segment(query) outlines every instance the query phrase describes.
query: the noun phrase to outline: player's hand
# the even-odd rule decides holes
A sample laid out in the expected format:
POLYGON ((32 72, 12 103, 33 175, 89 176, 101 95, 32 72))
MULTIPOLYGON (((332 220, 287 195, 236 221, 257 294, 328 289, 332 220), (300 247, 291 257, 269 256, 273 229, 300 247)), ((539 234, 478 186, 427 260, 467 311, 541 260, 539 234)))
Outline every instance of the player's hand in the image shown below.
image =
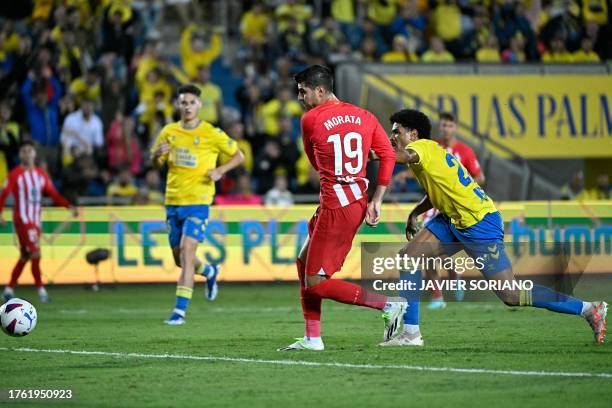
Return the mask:
POLYGON ((215 182, 221 179, 224 173, 220 170, 215 168, 216 169, 213 169, 209 170, 207 174, 210 179, 214 182, 215 182))
POLYGON ((376 227, 380 220, 381 206, 381 201, 372 201, 368 204, 367 208, 365 220, 367 224, 372 227, 376 227))
POLYGON ((75 206, 70 206, 69 209, 73 217, 73 218, 77 218, 79 214, 78 208, 75 206))
POLYGON ((168 143, 164 142, 163 142, 161 143, 160 143, 156 150, 155 149, 154 156, 155 158, 159 158, 161 156, 165 155, 169 153, 169 147, 168 143))
POLYGON ((406 232, 405 230, 406 237, 408 241, 411 241, 418 231, 419 231, 418 218, 417 216, 411 213, 408 218, 406 224, 406 232))

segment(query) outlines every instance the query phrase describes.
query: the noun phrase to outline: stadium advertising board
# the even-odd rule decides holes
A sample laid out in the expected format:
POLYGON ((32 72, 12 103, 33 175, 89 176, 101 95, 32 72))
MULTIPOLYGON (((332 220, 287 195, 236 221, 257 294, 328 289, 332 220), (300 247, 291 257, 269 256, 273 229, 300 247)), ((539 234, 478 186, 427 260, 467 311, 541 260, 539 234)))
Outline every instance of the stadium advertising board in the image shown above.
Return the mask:
MULTIPOLYGON (((385 78, 415 97, 406 99, 406 105, 426 112, 436 119, 439 111, 450 111, 456 114, 461 122, 469 127, 472 133, 485 135, 527 158, 554 158, 587 157, 592 158, 612 156, 612 75, 515 75, 510 81, 508 76, 490 75, 387 75, 385 78)), ((368 83, 389 93, 394 94, 392 89, 372 76, 367 76, 368 83)))
MULTIPOLYGON (((48 209, 44 211, 42 247, 42 271, 45 280, 56 284, 96 282, 95 268, 86 262, 86 254, 96 248, 110 249, 111 258, 99 264, 99 279, 103 282, 174 282, 180 271, 174 264, 167 240, 163 207, 84 207, 78 220, 71 219, 64 209, 48 209)), ((303 205, 282 209, 255 207, 213 207, 204 245, 200 247, 198 255, 210 262, 223 264, 221 281, 267 281, 296 279, 295 258, 307 235, 307 221, 314 211, 314 206, 303 205)), ((506 223, 507 248, 510 256, 518 256, 519 242, 529 242, 528 249, 532 256, 546 256, 548 242, 575 241, 599 243, 585 247, 593 253, 586 272, 611 272, 605 261, 610 259, 612 234, 612 207, 607 202, 556 202, 551 204, 544 202, 498 203, 506 223)), ((406 204, 390 204, 385 206, 383 215, 385 222, 374 229, 363 225, 354 242, 353 248, 343 267, 342 277, 360 278, 360 243, 365 242, 404 242, 405 217, 412 207, 406 204)), ((7 282, 13 265, 18 256, 15 236, 10 223, 0 231, 0 281, 7 282)), ((22 284, 32 283, 31 274, 23 273, 22 284)), ((10 219, 8 209, 4 218, 10 219)))

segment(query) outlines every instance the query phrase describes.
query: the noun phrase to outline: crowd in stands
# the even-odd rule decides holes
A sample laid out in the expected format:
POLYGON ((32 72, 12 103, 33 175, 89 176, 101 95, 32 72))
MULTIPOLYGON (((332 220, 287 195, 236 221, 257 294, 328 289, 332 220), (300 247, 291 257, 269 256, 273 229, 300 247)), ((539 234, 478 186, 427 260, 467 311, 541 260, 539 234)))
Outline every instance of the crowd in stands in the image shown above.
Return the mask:
POLYGON ((309 1, 285 0, 213 2, 226 4, 226 25, 209 23, 218 20, 208 1, 116 0, 26 0, 34 5, 25 16, 0 17, 0 186, 16 162, 16 149, 21 139, 33 139, 38 145, 39 163, 50 173, 59 190, 75 202, 80 196, 119 198, 119 203, 163 203, 163 176, 149 164, 149 149, 163 125, 177 119, 174 103, 176 85, 192 81, 203 90, 201 118, 223 128, 239 145, 246 157, 243 167, 219 181, 217 202, 284 205, 293 203, 293 194, 318 194, 318 178, 300 147, 299 120, 303 110, 296 101, 293 74, 310 63, 333 65, 345 60, 394 63, 446 63, 458 61, 509 63, 540 61, 557 63, 596 62, 610 58, 612 36, 606 0, 559 1, 457 0, 331 0, 309 1), (211 73, 212 64, 220 64, 242 78, 235 95, 226 95, 211 73), (168 41, 160 33, 170 26, 181 32, 175 41, 168 41), (229 98, 237 100, 235 109, 223 103, 229 98), (232 64, 221 64, 223 52, 232 64))

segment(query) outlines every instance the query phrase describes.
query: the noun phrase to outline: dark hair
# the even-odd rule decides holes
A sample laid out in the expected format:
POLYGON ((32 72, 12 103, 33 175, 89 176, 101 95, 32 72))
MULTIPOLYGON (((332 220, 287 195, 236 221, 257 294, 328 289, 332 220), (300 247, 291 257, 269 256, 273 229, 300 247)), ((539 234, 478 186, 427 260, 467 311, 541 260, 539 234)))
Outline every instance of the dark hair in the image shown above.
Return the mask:
POLYGON ((308 88, 313 88, 320 86, 330 92, 333 92, 333 75, 331 70, 325 66, 317 65, 313 65, 296 74, 294 77, 295 82, 299 84, 301 83, 308 88))
POLYGON ((195 95, 200 98, 201 92, 200 88, 193 84, 185 84, 187 85, 182 85, 178 88, 177 93, 177 95, 185 94, 189 93, 195 95))
POLYGON ((407 129, 413 130, 411 129, 417 130, 419 139, 431 139, 431 123, 428 117, 422 112, 412 109, 404 109, 392 114, 389 119, 391 123, 397 123, 407 129))
POLYGON ((35 149, 36 149, 36 144, 33 140, 27 139, 22 141, 21 142, 19 145, 19 149, 20 151, 23 147, 30 146, 35 149))
POLYGON ((441 120, 445 120, 457 123, 457 119, 455 115, 453 113, 449 112, 441 112, 439 115, 439 119, 441 120))

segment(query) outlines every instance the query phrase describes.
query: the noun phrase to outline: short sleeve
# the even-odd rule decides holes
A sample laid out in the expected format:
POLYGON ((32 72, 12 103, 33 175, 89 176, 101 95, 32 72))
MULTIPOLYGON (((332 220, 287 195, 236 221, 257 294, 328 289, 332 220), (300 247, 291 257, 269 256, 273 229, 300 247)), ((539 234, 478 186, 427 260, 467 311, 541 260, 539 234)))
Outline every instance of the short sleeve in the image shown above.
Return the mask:
POLYGON ((215 138, 217 146, 220 152, 224 154, 229 156, 233 156, 238 151, 238 147, 237 142, 228 136, 225 132, 218 128, 214 128, 214 132, 216 132, 215 138))
POLYGON ((157 148, 161 143, 169 141, 168 140, 168 138, 167 127, 164 127, 161 131, 155 142, 151 148, 149 153, 153 154, 157 148))
POLYGON ((421 166, 425 164, 429 159, 429 150, 425 140, 421 139, 411 143, 406 146, 406 149, 409 149, 415 151, 419 157, 419 161, 413 164, 421 165, 421 166))

